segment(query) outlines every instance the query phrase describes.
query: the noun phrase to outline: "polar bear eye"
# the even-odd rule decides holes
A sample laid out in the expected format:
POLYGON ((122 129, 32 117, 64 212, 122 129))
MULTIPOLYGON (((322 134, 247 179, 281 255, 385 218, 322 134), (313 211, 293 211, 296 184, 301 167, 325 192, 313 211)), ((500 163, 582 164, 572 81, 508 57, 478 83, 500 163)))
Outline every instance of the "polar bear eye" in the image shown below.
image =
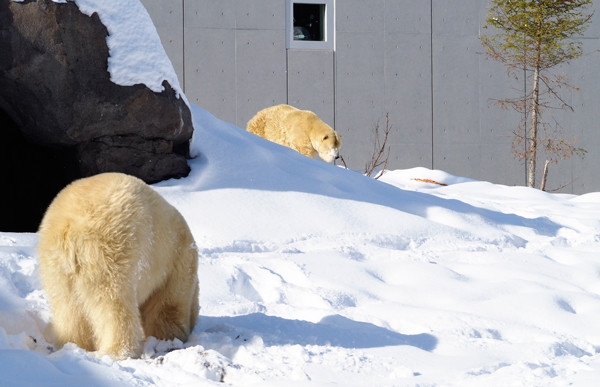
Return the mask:
POLYGON ((327 140, 329 136, 327 135, 325 135, 323 139, 323 140, 327 140))

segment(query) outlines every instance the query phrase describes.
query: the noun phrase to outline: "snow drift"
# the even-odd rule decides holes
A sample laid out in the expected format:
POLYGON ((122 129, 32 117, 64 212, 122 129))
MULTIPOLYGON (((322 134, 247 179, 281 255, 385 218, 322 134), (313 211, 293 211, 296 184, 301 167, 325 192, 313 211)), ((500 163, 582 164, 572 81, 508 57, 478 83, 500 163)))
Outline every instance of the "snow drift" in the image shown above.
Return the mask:
POLYGON ((600 244, 600 195, 595 193, 579 196, 549 194, 522 187, 509 187, 471 180, 421 168, 387 172, 380 181, 308 158, 218 120, 200 108, 193 108, 200 157, 194 160, 189 178, 164 182, 154 187, 184 214, 200 247, 200 319, 188 343, 147 340, 143 359, 115 362, 69 345, 55 352, 45 334, 51 315, 37 275, 36 234, 0 234, 0 364, 3 380, 12 385, 36 384, 152 385, 211 384, 223 381, 235 385, 279 385, 283 383, 326 385, 480 385, 485 383, 529 385, 591 383, 598 377, 600 298, 598 248, 600 244), (449 184, 445 187, 412 179, 427 178, 449 184))
MULTIPOLYGON (((154 187, 185 216, 200 248, 200 317, 188 343, 146 340, 143 358, 117 362, 69 345, 56 352, 46 331, 52 318, 37 275, 36 234, 0 233, 0 385, 218 385, 347 385, 593 385, 600 376, 600 260, 600 193, 577 196, 549 194, 532 189, 480 182, 422 168, 387 172, 380 181, 306 157, 225 123, 192 105, 196 140, 191 174, 187 178, 160 183, 154 187), (414 178, 436 180, 449 186, 419 182, 414 178)), ((139 59, 149 47, 114 41, 111 64, 137 63, 119 59, 119 50, 128 50, 139 59)), ((158 78, 135 65, 124 65, 123 79, 152 83, 158 78)), ((119 16, 119 2, 76 1, 105 11, 102 21, 119 16)))

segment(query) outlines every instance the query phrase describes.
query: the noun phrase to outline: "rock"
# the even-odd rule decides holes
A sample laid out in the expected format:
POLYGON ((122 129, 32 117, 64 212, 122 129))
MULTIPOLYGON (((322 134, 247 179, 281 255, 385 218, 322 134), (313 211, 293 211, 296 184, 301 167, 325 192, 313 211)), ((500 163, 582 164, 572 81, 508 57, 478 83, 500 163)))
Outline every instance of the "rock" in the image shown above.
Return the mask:
MULTIPOLYGON (((157 94, 144 85, 123 86, 112 83, 108 69, 109 51, 106 40, 108 32, 96 13, 90 17, 81 13, 74 2, 56 3, 46 0, 15 2, 8 0, 0 0, 0 104, 2 127, 12 127, 21 134, 10 134, 11 141, 20 141, 24 143, 14 148, 23 148, 20 157, 31 157, 31 152, 70 156, 55 158, 59 164, 52 168, 59 176, 46 176, 47 180, 55 179, 61 182, 61 186, 76 178, 109 171, 117 171, 135 175, 150 184, 166 179, 186 176, 190 172, 186 160, 189 156, 189 143, 193 130, 189 107, 176 93, 167 81, 163 82, 164 91, 157 94)), ((11 159, 14 165, 0 165, 0 168, 19 168, 30 163, 19 162, 14 153, 11 159)), ((27 181, 31 171, 20 170, 14 174, 27 181)), ((40 189, 41 183, 34 188, 40 189)))

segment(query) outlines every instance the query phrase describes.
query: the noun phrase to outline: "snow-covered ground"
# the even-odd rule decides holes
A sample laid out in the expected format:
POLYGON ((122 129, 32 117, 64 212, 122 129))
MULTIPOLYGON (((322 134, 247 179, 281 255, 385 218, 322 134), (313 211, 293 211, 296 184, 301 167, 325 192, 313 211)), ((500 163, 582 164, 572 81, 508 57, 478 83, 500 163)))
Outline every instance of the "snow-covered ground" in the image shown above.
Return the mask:
MULTIPOLYGON (((423 168, 389 171, 379 181, 307 157, 266 141, 214 118, 202 109, 192 106, 195 129, 191 176, 158 184, 154 187, 186 217, 200 248, 200 318, 188 343, 147 340, 142 358, 117 362, 69 345, 55 352, 47 332, 51 315, 37 275, 36 234, 0 233, 0 386, 217 385, 297 386, 512 385, 596 385, 600 375, 600 192, 578 196, 550 194, 522 187, 509 187, 452 176, 423 168), (413 179, 431 179, 449 186, 421 182, 413 179)), ((144 83, 159 92, 165 79, 180 93, 179 85, 153 26, 137 0, 75 0, 84 13, 98 12, 109 31, 109 71, 115 84, 144 83)))
POLYGON ((218 120, 202 109, 193 107, 196 132, 194 150, 202 156, 191 161, 192 172, 188 178, 160 183, 154 187, 185 215, 200 248, 200 318, 188 343, 147 340, 143 358, 116 362, 70 345, 55 352, 44 334, 51 316, 36 270, 36 234, 0 233, 0 385, 209 385, 224 382, 233 385, 340 385, 344 386, 425 385, 594 385, 600 377, 600 192, 578 196, 550 194, 527 188, 502 186, 458 177, 422 168, 387 172, 380 181, 306 157, 218 120), (449 186, 418 182, 415 178, 436 180, 449 186))

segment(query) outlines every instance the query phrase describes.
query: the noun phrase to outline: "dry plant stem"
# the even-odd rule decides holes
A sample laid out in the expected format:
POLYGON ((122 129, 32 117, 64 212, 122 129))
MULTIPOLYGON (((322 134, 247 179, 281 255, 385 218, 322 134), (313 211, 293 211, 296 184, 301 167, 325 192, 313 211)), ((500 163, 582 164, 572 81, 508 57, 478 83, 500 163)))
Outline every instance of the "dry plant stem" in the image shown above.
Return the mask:
MULTIPOLYGON (((344 168, 347 169, 348 169, 347 165, 341 154, 340 153, 339 158, 343 164, 344 168)), ((334 159, 334 163, 335 165, 335 161, 334 159)))
POLYGON ((447 186, 447 184, 436 181, 431 179, 414 178, 411 180, 428 183, 435 184, 442 186, 447 186))
POLYGON ((378 122, 374 128, 375 138, 374 149, 370 161, 366 165, 364 174, 367 176, 371 176, 376 169, 382 166, 381 171, 373 178, 377 179, 382 176, 387 166, 390 152, 390 148, 387 144, 388 139, 391 128, 389 124, 389 113, 386 113, 386 122, 383 140, 380 140, 379 129, 379 124, 378 122))

